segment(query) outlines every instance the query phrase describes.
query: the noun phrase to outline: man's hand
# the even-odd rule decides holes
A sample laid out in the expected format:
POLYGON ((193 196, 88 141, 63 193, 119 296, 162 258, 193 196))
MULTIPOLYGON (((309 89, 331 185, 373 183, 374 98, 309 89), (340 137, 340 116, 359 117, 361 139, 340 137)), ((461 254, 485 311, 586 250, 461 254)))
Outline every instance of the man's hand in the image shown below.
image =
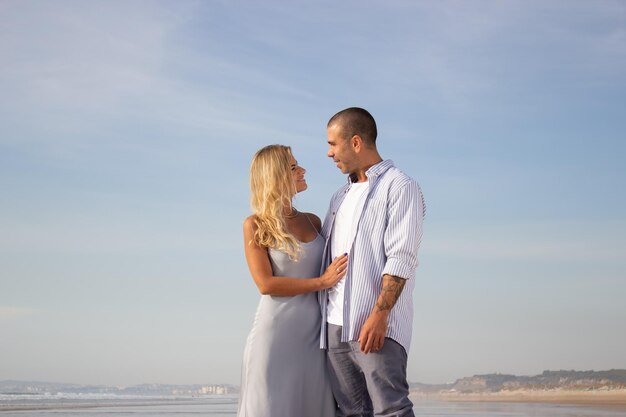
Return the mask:
POLYGON ((373 351, 376 352, 383 348, 387 327, 388 310, 386 311, 373 311, 363 325, 358 339, 361 351, 366 354, 373 351))

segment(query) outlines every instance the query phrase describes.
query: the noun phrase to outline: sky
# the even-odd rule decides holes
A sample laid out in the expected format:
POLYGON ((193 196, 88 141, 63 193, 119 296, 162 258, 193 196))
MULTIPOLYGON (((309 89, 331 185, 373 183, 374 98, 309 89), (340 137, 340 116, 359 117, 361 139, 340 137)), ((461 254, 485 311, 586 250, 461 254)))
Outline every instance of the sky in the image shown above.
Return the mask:
POLYGON ((248 167, 255 150, 272 143, 288 144, 307 173, 309 189, 296 197, 295 206, 323 217, 331 195, 346 180, 327 156, 326 122, 335 112, 352 105, 367 108, 377 120, 379 152, 420 183, 428 206, 414 292, 415 314, 407 377, 411 382, 441 383, 472 375, 494 372, 533 375, 548 369, 602 370, 626 367, 626 168, 626 3, 622 1, 265 1, 0 1, 0 378, 125 386, 143 383, 239 383, 241 358, 259 298, 243 257, 242 221, 249 213, 248 167))

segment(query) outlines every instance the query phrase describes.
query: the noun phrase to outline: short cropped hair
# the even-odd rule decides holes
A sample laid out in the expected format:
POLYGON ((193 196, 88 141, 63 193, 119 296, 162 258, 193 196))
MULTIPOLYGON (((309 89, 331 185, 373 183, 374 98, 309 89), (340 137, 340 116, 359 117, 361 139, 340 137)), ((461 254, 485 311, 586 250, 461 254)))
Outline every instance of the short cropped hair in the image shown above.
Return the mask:
POLYGON ((335 114, 329 121, 326 128, 336 125, 339 127, 341 136, 346 140, 350 139, 355 135, 359 135, 367 145, 375 145, 377 136, 377 129, 375 120, 367 110, 357 107, 349 107, 335 114))

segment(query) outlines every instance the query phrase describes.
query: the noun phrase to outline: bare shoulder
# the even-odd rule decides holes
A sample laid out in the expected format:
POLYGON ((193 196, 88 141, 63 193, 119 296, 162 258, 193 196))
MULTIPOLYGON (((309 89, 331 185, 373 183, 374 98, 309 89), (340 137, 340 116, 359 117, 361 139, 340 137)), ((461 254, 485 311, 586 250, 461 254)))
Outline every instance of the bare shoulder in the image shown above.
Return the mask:
POLYGON ((244 232, 253 232, 257 229, 257 225, 256 220, 257 216, 253 214, 248 217, 244 220, 243 225, 244 232))
POLYGON ((322 224, 320 218, 316 215, 312 213, 304 213, 309 219, 317 230, 318 232, 322 230, 321 229, 322 224))
POLYGON ((255 234, 258 227, 256 222, 257 216, 255 215, 251 215, 244 220, 243 225, 243 229, 244 241, 246 244, 246 248, 264 249, 255 243, 255 234))

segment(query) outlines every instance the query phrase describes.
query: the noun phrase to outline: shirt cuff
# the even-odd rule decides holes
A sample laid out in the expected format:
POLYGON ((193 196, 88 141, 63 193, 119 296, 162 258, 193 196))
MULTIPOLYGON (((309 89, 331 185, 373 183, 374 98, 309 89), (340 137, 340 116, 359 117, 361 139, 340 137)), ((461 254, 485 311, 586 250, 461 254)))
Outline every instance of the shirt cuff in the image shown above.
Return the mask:
POLYGON ((408 264, 407 263, 395 258, 389 258, 383 270, 383 275, 392 275, 401 278, 405 279, 409 279, 413 277, 415 273, 416 267, 408 264))

